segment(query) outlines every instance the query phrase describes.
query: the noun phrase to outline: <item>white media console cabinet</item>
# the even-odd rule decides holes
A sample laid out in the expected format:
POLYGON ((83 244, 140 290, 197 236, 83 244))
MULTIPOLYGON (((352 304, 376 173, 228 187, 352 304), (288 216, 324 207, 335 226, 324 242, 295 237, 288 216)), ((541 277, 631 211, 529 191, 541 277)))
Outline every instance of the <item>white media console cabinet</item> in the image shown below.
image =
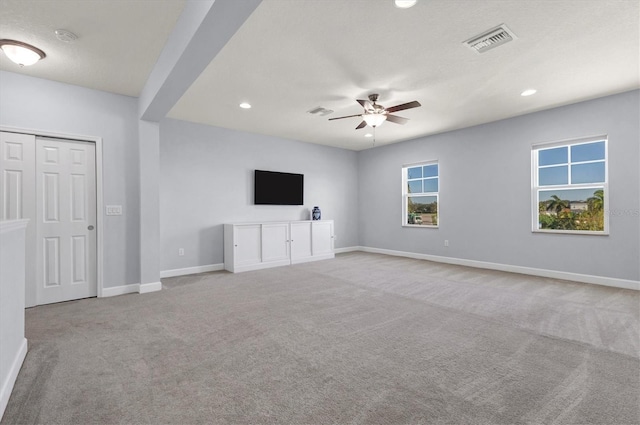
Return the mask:
POLYGON ((224 265, 226 270, 233 272, 240 272, 326 259, 334 258, 334 236, 332 220, 320 220, 316 221, 296 221, 224 224, 224 265))

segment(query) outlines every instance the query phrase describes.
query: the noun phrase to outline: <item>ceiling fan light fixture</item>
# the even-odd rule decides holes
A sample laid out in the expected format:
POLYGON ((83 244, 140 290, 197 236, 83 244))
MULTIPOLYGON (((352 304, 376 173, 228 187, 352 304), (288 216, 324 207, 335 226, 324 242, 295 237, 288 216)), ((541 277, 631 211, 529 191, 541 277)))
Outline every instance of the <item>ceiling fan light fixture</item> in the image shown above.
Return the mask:
POLYGON ((395 0, 394 3, 396 8, 406 9, 414 6, 417 2, 417 0, 395 0))
POLYGON ((11 61, 21 66, 29 66, 34 64, 40 60, 46 57, 46 54, 41 50, 29 44, 13 40, 4 39, 0 41, 0 48, 11 61))
POLYGON ((384 114, 363 114, 362 118, 367 124, 368 125, 374 128, 379 126, 386 120, 387 116, 384 114))

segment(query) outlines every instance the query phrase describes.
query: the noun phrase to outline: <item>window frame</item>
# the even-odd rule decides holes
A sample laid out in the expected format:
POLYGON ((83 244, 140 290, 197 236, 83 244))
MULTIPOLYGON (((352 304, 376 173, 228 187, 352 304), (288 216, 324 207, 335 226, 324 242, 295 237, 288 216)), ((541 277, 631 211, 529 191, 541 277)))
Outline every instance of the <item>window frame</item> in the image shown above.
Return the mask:
POLYGON ((609 169, 608 160, 608 135, 597 136, 563 140, 554 142, 548 142, 533 144, 531 150, 531 228, 532 233, 565 234, 590 235, 593 236, 609 236, 609 216, 607 213, 609 209, 609 180, 608 173, 609 169), (600 231, 578 230, 550 229, 543 229, 539 228, 539 195, 540 191, 556 190, 570 190, 573 189, 603 189, 604 193, 603 202, 603 215, 604 229, 600 231), (604 182, 598 183, 571 183, 571 165, 592 163, 604 161, 604 182), (587 144, 597 142, 604 142, 604 159, 571 162, 571 146, 587 144), (539 186, 539 176, 539 168, 545 168, 567 164, 568 169, 567 172, 568 180, 568 184, 550 185, 539 186), (567 162, 560 164, 554 164, 539 166, 538 162, 539 158, 538 151, 549 149, 567 146, 567 162))
POLYGON ((401 223, 402 227, 415 228, 435 229, 439 228, 441 220, 440 217, 440 201, 441 177, 439 160, 427 160, 408 164, 403 164, 401 169, 402 177, 402 221, 401 223), (437 224, 433 225, 420 225, 408 223, 408 198, 416 196, 435 196, 436 200, 436 208, 437 224), (408 182, 411 180, 417 180, 419 179, 408 179, 408 168, 423 167, 431 165, 437 165, 438 172, 437 176, 427 177, 421 177, 420 180, 438 179, 438 187, 436 192, 431 192, 409 193, 408 188, 408 182))

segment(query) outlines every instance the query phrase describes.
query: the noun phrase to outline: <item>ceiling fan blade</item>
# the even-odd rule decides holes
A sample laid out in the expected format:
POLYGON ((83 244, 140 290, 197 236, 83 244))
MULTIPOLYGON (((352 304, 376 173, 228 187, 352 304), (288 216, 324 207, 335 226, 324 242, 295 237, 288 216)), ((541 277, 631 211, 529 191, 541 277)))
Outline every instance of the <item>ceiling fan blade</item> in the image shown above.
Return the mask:
POLYGON ((392 107, 386 108, 386 111, 390 113, 413 108, 418 107, 422 106, 421 105, 418 101, 412 101, 414 102, 410 102, 392 107))
POLYGON ((336 120, 341 119, 355 117, 359 117, 363 115, 361 114, 356 114, 358 115, 354 115, 339 117, 331 118, 328 120, 336 120))
POLYGON ((403 125, 407 122, 409 121, 409 119, 397 116, 387 114, 386 119, 388 121, 403 125))
POLYGON ((363 120, 356 128, 356 130, 363 128, 367 125, 366 121, 363 120))
POLYGON ((369 100, 356 100, 364 109, 371 109, 371 104, 369 100), (369 108, 368 107, 369 105, 369 108))

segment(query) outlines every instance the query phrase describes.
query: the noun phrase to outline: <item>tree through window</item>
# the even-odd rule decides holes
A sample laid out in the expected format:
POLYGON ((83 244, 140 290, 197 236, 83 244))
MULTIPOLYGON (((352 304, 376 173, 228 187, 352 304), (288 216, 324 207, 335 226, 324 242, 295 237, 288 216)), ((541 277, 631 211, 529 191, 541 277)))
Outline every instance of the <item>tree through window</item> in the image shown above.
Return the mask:
POLYGON ((603 137, 599 138, 534 146, 532 152, 533 186, 532 196, 534 216, 533 231, 604 234, 608 233, 608 221, 605 211, 607 207, 607 139, 603 137))

